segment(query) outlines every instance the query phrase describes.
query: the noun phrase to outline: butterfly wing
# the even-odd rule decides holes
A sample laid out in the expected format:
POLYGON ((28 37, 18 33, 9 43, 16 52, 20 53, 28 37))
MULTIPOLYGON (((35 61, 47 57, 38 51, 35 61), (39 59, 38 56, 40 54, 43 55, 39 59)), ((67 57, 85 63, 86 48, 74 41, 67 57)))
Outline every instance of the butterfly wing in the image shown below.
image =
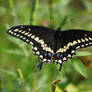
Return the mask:
POLYGON ((33 46, 33 50, 38 57, 38 58, 42 60, 42 62, 40 66, 41 68, 42 64, 42 63, 47 62, 51 62, 51 57, 55 56, 54 57, 54 61, 60 64, 60 69, 61 71, 61 67, 63 62, 69 60, 67 59, 72 58, 73 55, 76 54, 76 50, 78 49, 87 47, 92 45, 92 32, 88 31, 80 30, 69 30, 63 31, 61 37, 58 38, 60 39, 55 39, 55 34, 57 33, 53 30, 46 27, 38 26, 22 25, 18 26, 16 26, 11 28, 7 31, 8 35, 9 33, 10 35, 20 39, 27 43, 32 45, 33 46))
POLYGON ((54 37, 55 31, 46 27, 38 26, 23 25, 19 25, 21 26, 15 26, 11 28, 7 31, 8 34, 15 37, 20 39, 27 43, 32 45, 33 46, 33 50, 38 57, 38 58, 42 60, 42 62, 50 62, 51 60, 50 61, 51 57, 51 55, 55 52, 53 51, 54 47, 54 37))
POLYGON ((82 48, 89 47, 87 46, 92 46, 92 32, 88 31, 84 30, 86 31, 82 30, 65 30, 67 31, 63 31, 60 40, 61 38, 61 42, 60 46, 61 46, 58 50, 57 48, 56 54, 57 58, 56 59, 57 62, 61 64, 62 62, 67 61, 70 57, 71 59, 73 55, 76 54, 76 50, 82 48))

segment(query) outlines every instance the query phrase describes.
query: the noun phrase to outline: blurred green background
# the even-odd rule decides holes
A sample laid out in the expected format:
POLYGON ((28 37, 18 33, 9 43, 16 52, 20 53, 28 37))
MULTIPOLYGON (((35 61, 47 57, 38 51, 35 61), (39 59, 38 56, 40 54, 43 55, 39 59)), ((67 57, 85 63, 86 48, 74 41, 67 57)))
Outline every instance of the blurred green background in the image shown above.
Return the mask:
POLYGON ((78 51, 77 55, 73 59, 68 61, 68 62, 63 64, 63 67, 61 72, 58 71, 58 65, 54 64, 44 64, 42 69, 41 71, 37 66, 40 62, 37 58, 33 53, 30 45, 28 45, 25 43, 19 40, 8 35, 6 32, 9 28, 16 25, 20 25, 24 24, 26 25, 30 24, 35 25, 40 25, 47 26, 54 29, 57 29, 57 27, 62 26, 63 31, 64 30, 69 29, 85 29, 91 31, 92 31, 92 0, 0 0, 0 92, 53 92, 55 91, 52 91, 53 87, 51 87, 51 83, 52 84, 54 80, 58 80, 59 79, 61 80, 56 86, 55 92, 65 92, 64 90, 67 90, 67 92, 88 92, 92 92, 92 47, 91 47, 78 51))

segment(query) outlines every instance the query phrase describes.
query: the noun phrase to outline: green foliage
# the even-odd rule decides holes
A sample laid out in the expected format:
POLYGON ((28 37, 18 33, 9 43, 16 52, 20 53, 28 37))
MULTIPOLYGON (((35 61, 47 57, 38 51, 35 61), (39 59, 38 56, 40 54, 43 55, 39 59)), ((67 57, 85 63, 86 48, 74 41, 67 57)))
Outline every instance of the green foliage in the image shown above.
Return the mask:
MULTIPOLYGON (((44 64, 42 70, 39 70, 38 66, 40 62, 34 54, 33 54, 31 46, 26 44, 23 42, 13 37, 10 37, 6 32, 6 30, 10 28, 11 26, 23 24, 32 24, 39 25, 48 26, 54 29, 56 29, 60 26, 63 30, 66 29, 74 29, 72 28, 79 29, 83 29, 92 30, 92 5, 91 7, 92 1, 90 0, 0 0, 0 92, 51 92, 51 84, 54 80, 58 80, 58 79, 62 80, 55 86, 60 90, 57 92, 63 92, 61 91, 67 88, 70 89, 74 88, 78 90, 78 92, 88 92, 92 89, 91 84, 92 86, 92 66, 90 66, 86 69, 82 62, 79 59, 75 58, 72 59, 71 62, 64 63, 61 72, 58 71, 59 65, 53 64, 44 64), (87 80, 83 80, 85 79, 83 77, 87 78, 87 80), (70 85, 72 84, 73 86, 70 85)), ((82 51, 78 51, 76 56, 80 57, 83 56, 87 56, 90 58, 90 63, 92 60, 92 46, 91 48, 87 48, 82 51)), ((86 60, 86 62, 89 61, 89 60, 86 60)), ((71 92, 75 92, 73 91, 68 91, 71 92)))
POLYGON ((76 56, 87 56, 92 55, 92 53, 87 51, 78 51, 76 56))
POLYGON ((75 58, 74 58, 70 61, 72 61, 73 67, 76 71, 86 78, 87 78, 88 74, 87 76, 87 72, 82 62, 79 60, 75 58))

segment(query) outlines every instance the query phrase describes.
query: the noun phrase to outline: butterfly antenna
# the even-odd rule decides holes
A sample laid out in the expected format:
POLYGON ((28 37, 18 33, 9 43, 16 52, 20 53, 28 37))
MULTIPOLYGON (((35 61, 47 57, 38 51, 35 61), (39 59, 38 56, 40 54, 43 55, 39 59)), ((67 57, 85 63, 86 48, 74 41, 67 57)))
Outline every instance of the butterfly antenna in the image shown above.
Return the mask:
POLYGON ((62 65, 61 63, 60 66, 59 71, 61 71, 62 65))

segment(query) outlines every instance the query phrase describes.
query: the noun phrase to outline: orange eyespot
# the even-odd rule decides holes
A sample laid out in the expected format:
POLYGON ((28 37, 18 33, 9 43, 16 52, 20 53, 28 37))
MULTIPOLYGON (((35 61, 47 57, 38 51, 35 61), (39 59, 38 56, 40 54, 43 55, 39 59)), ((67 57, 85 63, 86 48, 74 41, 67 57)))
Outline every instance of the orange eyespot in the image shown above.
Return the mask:
POLYGON ((53 56, 52 55, 51 60, 54 60, 55 58, 55 56, 53 56))

